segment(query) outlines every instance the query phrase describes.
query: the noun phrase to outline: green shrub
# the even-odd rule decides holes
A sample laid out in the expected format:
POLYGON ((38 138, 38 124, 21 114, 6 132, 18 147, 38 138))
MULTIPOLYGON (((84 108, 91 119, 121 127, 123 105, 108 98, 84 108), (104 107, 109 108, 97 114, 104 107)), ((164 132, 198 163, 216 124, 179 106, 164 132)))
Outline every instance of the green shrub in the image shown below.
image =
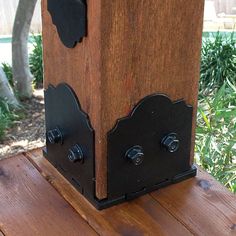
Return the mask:
POLYGON ((29 57, 29 62, 31 73, 32 73, 34 77, 34 81, 33 82, 36 87, 42 87, 43 81, 43 70, 42 51, 42 36, 40 35, 36 36, 33 36, 33 50, 29 57))
POLYGON ((218 91, 207 96, 199 99, 199 106, 197 119, 196 140, 196 162, 210 173, 233 192, 236 192, 236 87, 228 80, 226 80, 218 91))
POLYGON ((233 33, 229 36, 223 35, 218 32, 216 36, 207 38, 203 40, 202 51, 201 66, 200 95, 207 95, 215 89, 219 89, 224 83, 227 79, 233 83, 236 79, 236 40, 233 33))
POLYGON ((199 97, 199 103, 197 119, 196 140, 196 162, 232 191, 232 192, 236 193, 236 41, 234 38, 234 32, 229 36, 224 36, 219 32, 213 37, 203 40, 201 66, 200 90, 199 97))
POLYGON ((14 87, 13 74, 12 70, 12 66, 10 64, 6 63, 2 63, 2 68, 6 75, 10 85, 11 85, 12 89, 14 87))
POLYGON ((10 107, 6 101, 2 99, 0 99, 0 140, 2 140, 5 134, 6 129, 10 127, 12 125, 13 121, 17 119, 18 117, 15 113, 10 107))

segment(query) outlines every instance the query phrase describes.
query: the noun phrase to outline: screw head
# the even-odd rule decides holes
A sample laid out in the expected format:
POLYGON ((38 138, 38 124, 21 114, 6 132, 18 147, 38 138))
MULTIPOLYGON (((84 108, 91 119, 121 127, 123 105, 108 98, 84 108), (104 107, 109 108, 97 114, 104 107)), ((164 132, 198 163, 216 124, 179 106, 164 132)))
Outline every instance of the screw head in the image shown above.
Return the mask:
POLYGON ((171 133, 169 134, 162 139, 161 143, 162 145, 168 152, 173 153, 177 151, 178 151, 180 145, 180 141, 178 140, 177 135, 176 133, 171 133))
POLYGON ((125 155, 126 158, 132 163, 136 166, 141 165, 144 159, 144 155, 143 148, 140 146, 134 146, 128 150, 125 155))
POLYGON ((60 132, 59 128, 54 128, 56 129, 49 130, 47 133, 47 138, 50 143, 53 144, 61 143, 61 145, 63 141, 63 137, 61 131, 60 132))
POLYGON ((82 149, 77 143, 76 145, 75 145, 70 149, 69 150, 68 158, 71 162, 75 163, 78 162, 82 162, 84 161, 84 157, 82 149))

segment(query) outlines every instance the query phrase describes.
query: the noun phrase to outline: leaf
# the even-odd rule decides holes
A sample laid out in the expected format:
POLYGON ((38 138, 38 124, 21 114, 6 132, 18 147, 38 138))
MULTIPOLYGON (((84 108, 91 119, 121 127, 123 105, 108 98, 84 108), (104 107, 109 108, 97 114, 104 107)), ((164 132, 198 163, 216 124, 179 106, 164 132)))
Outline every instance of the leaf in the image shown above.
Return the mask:
POLYGON ((206 125, 209 130, 211 130, 211 127, 210 122, 205 114, 201 108, 199 107, 198 109, 202 117, 203 118, 206 125))

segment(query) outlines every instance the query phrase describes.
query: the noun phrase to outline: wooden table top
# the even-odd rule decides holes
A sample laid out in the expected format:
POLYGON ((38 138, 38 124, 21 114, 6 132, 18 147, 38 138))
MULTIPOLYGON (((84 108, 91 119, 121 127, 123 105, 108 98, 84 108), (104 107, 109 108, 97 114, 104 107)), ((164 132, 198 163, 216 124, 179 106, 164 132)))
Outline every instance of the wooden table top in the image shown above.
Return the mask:
POLYGON ((97 210, 78 193, 64 178, 42 155, 42 150, 38 149, 33 151, 22 154, 0 161, 0 236, 26 236, 39 235, 46 236, 101 235, 125 235, 129 236, 136 235, 172 235, 176 236, 193 235, 209 235, 211 236, 236 235, 236 197, 220 184, 211 176, 199 168, 197 177, 174 185, 169 186, 136 199, 108 209, 100 211, 97 210))

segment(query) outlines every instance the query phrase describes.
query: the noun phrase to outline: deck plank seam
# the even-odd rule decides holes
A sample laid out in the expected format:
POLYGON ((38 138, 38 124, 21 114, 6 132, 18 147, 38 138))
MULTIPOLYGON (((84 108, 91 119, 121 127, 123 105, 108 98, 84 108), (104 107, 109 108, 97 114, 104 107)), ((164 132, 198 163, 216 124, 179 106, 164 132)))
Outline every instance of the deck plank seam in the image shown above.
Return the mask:
POLYGON ((148 194, 150 195, 152 199, 153 199, 158 203, 159 203, 161 207, 162 207, 175 219, 189 231, 192 235, 196 235, 196 234, 189 226, 188 228, 188 224, 187 224, 183 221, 180 219, 167 208, 161 204, 161 202, 156 199, 156 198, 152 196, 152 193, 148 194))
POLYGON ((171 213, 168 209, 163 206, 160 202, 151 195, 151 193, 147 194, 153 199, 155 203, 160 205, 163 209, 167 211, 168 214, 170 214, 170 216, 182 225, 188 232, 194 236, 195 235, 196 235, 190 228, 186 227, 186 225, 184 224, 177 218, 172 214, 171 213))
MULTIPOLYGON (((63 199, 70 205, 73 209, 87 224, 87 225, 93 229, 97 235, 102 236, 96 229, 93 225, 90 224, 86 217, 85 217, 81 214, 80 213, 80 212, 76 210, 72 204, 63 196, 65 195, 62 195, 58 189, 52 184, 51 183, 49 179, 47 179, 47 176, 45 176, 42 174, 43 172, 39 167, 32 159, 28 154, 28 152, 23 152, 25 153, 22 153, 27 160, 32 164, 45 180, 50 184, 63 199)), ((4 234, 3 236, 5 236, 4 234)))

